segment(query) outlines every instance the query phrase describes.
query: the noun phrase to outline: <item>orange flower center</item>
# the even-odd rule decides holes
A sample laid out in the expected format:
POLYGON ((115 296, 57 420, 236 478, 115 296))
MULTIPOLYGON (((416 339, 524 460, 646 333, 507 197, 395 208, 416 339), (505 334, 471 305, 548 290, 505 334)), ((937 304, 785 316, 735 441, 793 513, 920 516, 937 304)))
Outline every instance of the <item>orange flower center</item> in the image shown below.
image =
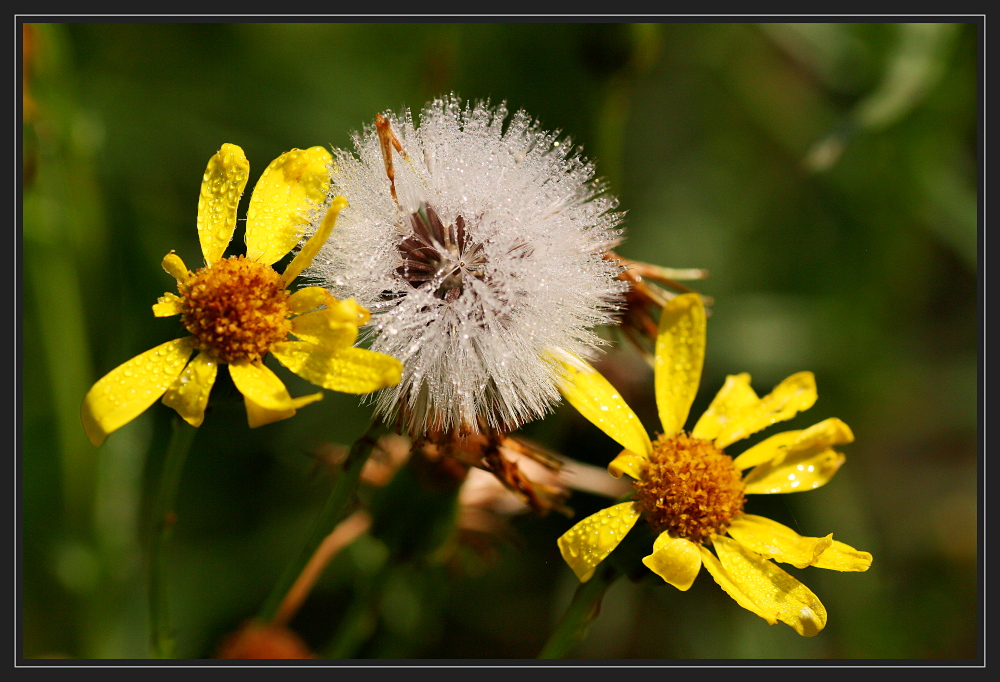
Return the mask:
POLYGON ((182 323, 197 339, 198 348, 227 363, 245 360, 258 361, 277 342, 285 340, 290 331, 288 293, 278 273, 268 265, 251 261, 242 255, 220 260, 195 272, 187 282, 177 285, 183 300, 182 323))
POLYGON ((732 464, 732 459, 710 441, 691 437, 683 431, 671 437, 661 436, 653 443, 653 451, 640 479, 634 482, 640 508, 657 533, 667 530, 674 536, 700 543, 706 543, 713 534, 723 534, 733 518, 741 513, 744 505, 744 487, 740 473, 732 464))

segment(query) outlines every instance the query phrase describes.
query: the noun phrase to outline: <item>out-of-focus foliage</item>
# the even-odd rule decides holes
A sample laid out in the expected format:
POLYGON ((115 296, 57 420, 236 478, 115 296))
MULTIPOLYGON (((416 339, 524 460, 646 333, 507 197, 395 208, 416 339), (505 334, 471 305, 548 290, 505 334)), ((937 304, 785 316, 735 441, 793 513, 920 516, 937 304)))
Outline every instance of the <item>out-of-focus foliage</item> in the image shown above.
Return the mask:
MULTIPOLYGON (((92 382, 127 358, 177 335, 177 319, 154 319, 149 306, 174 284, 159 262, 173 248, 189 263, 200 262, 194 222, 204 163, 225 141, 243 146, 251 163, 251 182, 280 153, 293 147, 342 146, 380 110, 413 107, 447 91, 522 108, 583 146, 627 211, 622 256, 668 266, 708 268, 712 275, 696 287, 713 298, 705 375, 693 412, 700 414, 727 374, 750 371, 760 392, 796 370, 815 371, 821 398, 791 429, 835 415, 855 430, 846 465, 829 485, 807 496, 754 497, 747 507, 812 535, 828 534, 874 554, 873 567, 862 575, 795 569, 829 608, 829 626, 816 638, 804 639, 738 608, 704 573, 686 594, 653 580, 617 583, 607 595, 601 616, 574 654, 586 658, 971 658, 977 656, 977 91, 977 26, 945 24, 96 24, 30 25, 25 32, 22 444, 23 656, 147 657, 144 551, 149 501, 168 438, 170 410, 156 405, 94 450, 79 425, 79 403, 92 382)), ((428 562, 414 559, 414 548, 447 536, 455 509, 449 492, 428 496, 417 471, 407 469, 387 488, 366 493, 382 525, 337 556, 291 625, 320 656, 534 658, 576 584, 554 542, 573 522, 559 515, 515 517, 487 554, 451 541, 428 562)), ((323 502, 333 475, 318 453, 329 443, 348 444, 364 431, 371 409, 353 396, 330 393, 288 421, 249 431, 240 402, 220 403, 205 420, 184 470, 169 580, 180 656, 204 657, 259 608, 323 502)), ((619 451, 611 440, 565 406, 523 432, 541 444, 585 462, 604 465, 619 451)), ((638 355, 611 333, 616 344, 600 367, 647 424, 656 423, 651 374, 638 355)), ((607 502, 580 492, 570 499, 579 519, 607 502)), ((309 390, 286 374, 293 395, 309 390)))

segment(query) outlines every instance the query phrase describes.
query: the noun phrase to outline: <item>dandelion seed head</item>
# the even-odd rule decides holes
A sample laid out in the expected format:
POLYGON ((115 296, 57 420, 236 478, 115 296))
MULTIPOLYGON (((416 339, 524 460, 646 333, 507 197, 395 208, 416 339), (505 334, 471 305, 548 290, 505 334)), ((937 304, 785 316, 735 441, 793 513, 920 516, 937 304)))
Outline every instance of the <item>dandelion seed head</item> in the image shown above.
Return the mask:
POLYGON ((371 127, 354 137, 355 152, 336 151, 330 193, 349 199, 332 235, 306 275, 318 280, 337 297, 352 297, 373 313, 366 331, 372 349, 400 358, 406 366, 400 384, 377 395, 377 411, 387 418, 398 417, 412 435, 439 431, 473 433, 486 429, 510 430, 547 412, 559 398, 556 369, 546 357, 553 348, 591 358, 602 341, 591 328, 614 322, 614 312, 627 285, 615 279, 621 267, 603 253, 619 239, 617 203, 594 178, 594 167, 554 132, 546 132, 522 110, 509 117, 505 106, 464 105, 454 96, 428 103, 416 124, 409 111, 384 116, 401 147, 391 151, 393 178, 389 178, 378 133, 371 127))

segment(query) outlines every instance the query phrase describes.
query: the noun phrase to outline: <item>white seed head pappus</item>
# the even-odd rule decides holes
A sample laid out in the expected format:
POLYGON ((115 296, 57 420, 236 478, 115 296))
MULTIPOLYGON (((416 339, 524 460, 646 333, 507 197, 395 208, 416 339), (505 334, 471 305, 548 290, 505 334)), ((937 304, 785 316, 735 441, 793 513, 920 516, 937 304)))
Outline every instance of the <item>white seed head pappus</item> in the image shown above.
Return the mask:
POLYGON ((590 359, 603 342, 592 327, 611 323, 627 285, 615 278, 622 267, 603 253, 619 240, 617 203, 594 178, 595 168, 556 133, 543 131, 523 110, 506 121, 507 109, 482 103, 464 105, 454 96, 426 104, 417 124, 409 112, 379 115, 376 125, 354 136, 355 152, 335 151, 330 194, 344 196, 350 204, 340 215, 333 233, 306 275, 320 282, 339 298, 354 298, 373 313, 366 332, 373 349, 399 358, 405 365, 402 382, 377 394, 377 410, 386 418, 398 418, 412 435, 440 432, 474 433, 486 429, 509 431, 548 412, 559 397, 550 353, 564 351, 590 359))

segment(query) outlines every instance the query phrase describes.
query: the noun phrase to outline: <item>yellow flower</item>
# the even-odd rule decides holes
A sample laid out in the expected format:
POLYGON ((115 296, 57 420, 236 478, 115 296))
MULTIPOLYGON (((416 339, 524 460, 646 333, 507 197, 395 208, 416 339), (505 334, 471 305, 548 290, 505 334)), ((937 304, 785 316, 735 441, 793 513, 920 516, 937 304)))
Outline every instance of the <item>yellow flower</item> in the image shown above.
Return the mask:
POLYGON ((367 393, 399 382, 402 366, 394 357, 354 347, 358 326, 367 323, 370 313, 351 299, 339 301, 321 287, 305 287, 291 294, 286 287, 310 263, 330 233, 340 210, 348 204, 342 197, 333 198, 320 225, 280 275, 271 266, 297 246, 314 211, 322 210, 329 184, 331 154, 321 147, 289 151, 276 159, 265 169, 252 194, 246 220, 246 256, 222 257, 235 229, 237 206, 247 182, 249 166, 241 147, 226 143, 209 161, 202 183, 196 223, 206 266, 192 273, 173 251, 163 259, 163 268, 177 280, 178 295, 166 293, 152 306, 155 317, 178 315, 191 335, 159 345, 112 370, 92 387, 83 401, 81 416, 87 436, 96 447, 111 433, 142 413, 159 398, 193 426, 200 426, 219 364, 228 364, 233 382, 243 395, 251 428, 291 417, 298 408, 322 398, 321 392, 292 399, 280 378, 264 365, 261 358, 270 351, 287 369, 324 388, 349 393, 367 393))
POLYGON ((812 490, 826 483, 844 462, 844 456, 832 447, 853 441, 852 431, 839 419, 828 419, 808 428, 773 435, 733 459, 722 451, 729 445, 812 406, 817 396, 812 372, 799 372, 782 381, 770 394, 760 399, 750 386, 749 374, 731 375, 689 434, 682 431, 700 382, 705 346, 705 311, 699 295, 687 294, 673 298, 662 311, 655 351, 655 392, 663 433, 652 442, 638 419, 610 383, 589 365, 574 357, 557 358, 563 370, 562 394, 581 413, 626 449, 608 465, 614 477, 624 473, 635 479, 635 500, 617 504, 582 520, 557 540, 563 557, 582 582, 589 580, 598 564, 608 556, 641 516, 659 533, 643 564, 677 589, 688 590, 703 564, 719 585, 742 606, 773 624, 780 619, 805 637, 817 634, 827 623, 826 609, 810 590, 771 561, 843 571, 866 571, 872 556, 827 537, 804 537, 776 521, 743 512, 744 495, 812 490))

